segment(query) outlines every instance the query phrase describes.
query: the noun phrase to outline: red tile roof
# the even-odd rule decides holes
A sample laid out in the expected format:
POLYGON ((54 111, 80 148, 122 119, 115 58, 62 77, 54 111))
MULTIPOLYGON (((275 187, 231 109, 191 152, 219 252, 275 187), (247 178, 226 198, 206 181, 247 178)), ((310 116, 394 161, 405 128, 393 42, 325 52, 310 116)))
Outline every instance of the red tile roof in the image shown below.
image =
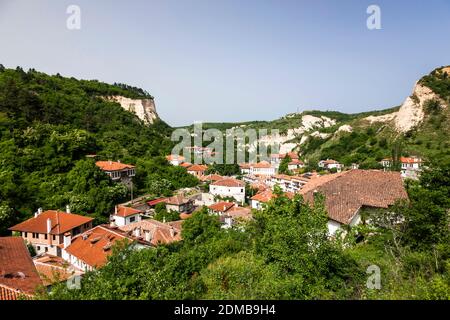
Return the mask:
POLYGON ((254 164, 250 164, 251 167, 256 168, 271 168, 271 164, 269 162, 265 161, 262 161, 254 164))
POLYGON ((211 174, 209 175, 208 175, 200 177, 200 180, 205 181, 218 181, 223 179, 225 178, 217 174, 211 174))
POLYGON ((188 203, 188 202, 192 200, 186 198, 182 195, 181 194, 177 194, 177 195, 167 198, 165 200, 166 203, 172 205, 180 205, 188 203))
POLYGON ((177 160, 180 161, 184 161, 185 159, 186 158, 180 155, 171 155, 173 154, 166 156, 166 159, 169 161, 177 160))
POLYGON ((76 274, 78 275, 82 274, 71 267, 69 263, 60 257, 55 256, 47 254, 34 259, 33 261, 38 272, 38 273, 46 287, 55 283, 64 281, 76 274))
POLYGON ((144 213, 140 210, 139 210, 129 207, 121 206, 117 206, 117 213, 115 213, 113 214, 122 217, 126 217, 134 215, 144 213))
POLYGON ((187 168, 187 171, 191 171, 195 172, 199 171, 202 172, 206 171, 208 167, 205 165, 204 165, 195 164, 187 168))
MULTIPOLYGON (((271 189, 267 189, 267 190, 260 192, 253 196, 251 199, 252 200, 258 201, 264 203, 269 202, 273 197, 274 199, 275 195, 271 189)), ((293 198, 294 194, 290 192, 287 192, 283 194, 289 198, 293 198)))
POLYGON ((245 183, 243 181, 231 178, 227 178, 220 180, 213 183, 211 184, 216 186, 235 187, 244 187, 245 185, 245 183))
POLYGON ((25 294, 29 296, 34 294, 37 289, 42 286, 42 282, 34 265, 24 241, 21 237, 0 237, 0 300, 11 299, 17 299, 21 294, 25 294))
POLYGON ((226 212, 236 205, 234 203, 222 201, 209 206, 208 208, 216 212, 226 212))
POLYGON ((104 171, 118 171, 127 169, 131 169, 135 168, 135 166, 119 162, 109 161, 97 161, 96 164, 97 167, 104 171))
POLYGON ((355 169, 335 174, 327 175, 311 180, 300 192, 308 202, 313 203, 314 195, 316 191, 325 194, 325 204, 328 212, 329 218, 338 222, 345 224, 349 224, 359 209, 364 206, 382 208, 387 208, 392 205, 399 199, 407 199, 407 194, 405 189, 399 172, 386 172, 375 170, 359 170, 355 169))
POLYGON ((68 213, 55 210, 49 210, 43 212, 36 217, 31 218, 25 221, 14 226, 9 228, 9 230, 14 231, 28 232, 41 233, 47 233, 47 219, 51 219, 51 224, 52 228, 50 234, 59 235, 71 230, 86 223, 90 222, 94 219, 92 218, 76 214, 68 213))
POLYGON ((153 245, 166 244, 182 240, 181 236, 182 222, 184 221, 174 221, 166 223, 151 219, 147 219, 139 222, 132 223, 122 227, 120 229, 131 234, 137 229, 139 230, 139 233, 144 240, 146 232, 150 232, 151 236, 149 237, 151 238, 150 243, 153 245))
POLYGON ((125 241, 132 242, 134 239, 125 235, 122 231, 111 229, 105 225, 100 225, 73 238, 71 243, 65 250, 70 254, 81 260, 91 267, 97 268, 106 264, 108 256, 111 255, 112 251, 111 247, 118 241, 125 241))
POLYGON ((155 199, 147 202, 148 205, 150 206, 154 206, 159 203, 163 202, 165 203, 167 199, 168 198, 157 198, 159 199, 155 199))
POLYGON ((188 162, 184 162, 179 165, 182 167, 183 167, 187 168, 191 166, 192 166, 192 164, 188 162))

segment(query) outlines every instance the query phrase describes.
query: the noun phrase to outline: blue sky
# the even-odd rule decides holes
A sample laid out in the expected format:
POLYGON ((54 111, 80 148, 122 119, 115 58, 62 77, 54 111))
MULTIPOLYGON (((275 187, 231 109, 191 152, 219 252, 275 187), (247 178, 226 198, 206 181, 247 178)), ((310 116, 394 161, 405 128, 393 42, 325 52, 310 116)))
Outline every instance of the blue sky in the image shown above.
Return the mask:
POLYGON ((339 1, 189 0, 132 1, 82 0, 0 0, 0 62, 8 67, 20 66, 80 78, 125 83, 143 88, 155 96, 158 112, 165 121, 174 126, 189 124, 195 121, 211 121, 230 122, 254 120, 270 120, 298 110, 313 109, 359 112, 398 105, 410 94, 415 81, 436 67, 450 64, 450 0, 411 1, 402 0, 390 1, 339 1), (76 3, 81 9, 81 30, 66 29, 66 7, 76 3), (381 8, 381 30, 370 30, 366 28, 367 6, 375 4, 381 8))

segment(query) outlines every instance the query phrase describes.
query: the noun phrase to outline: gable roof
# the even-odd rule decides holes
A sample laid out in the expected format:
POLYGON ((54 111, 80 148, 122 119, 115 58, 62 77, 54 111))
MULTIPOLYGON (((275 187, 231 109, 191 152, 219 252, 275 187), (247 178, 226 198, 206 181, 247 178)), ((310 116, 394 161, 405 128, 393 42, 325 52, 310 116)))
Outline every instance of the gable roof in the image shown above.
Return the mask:
POLYGON ((12 231, 30 232, 39 233, 47 233, 47 219, 50 219, 52 228, 50 234, 55 235, 64 234, 64 233, 84 224, 90 222, 95 219, 77 214, 68 213, 55 210, 48 210, 43 212, 36 217, 31 218, 8 229, 12 231))
POLYGON ((180 194, 178 194, 176 195, 165 199, 165 202, 170 205, 180 205, 185 204, 191 201, 191 200, 186 198, 182 195, 180 194))
POLYGON ((123 234, 120 230, 108 228, 106 225, 99 225, 73 238, 70 245, 65 250, 65 251, 81 260, 91 267, 98 268, 106 264, 108 256, 112 254, 112 250, 111 247, 117 242, 123 240, 132 242, 134 239, 123 234))
POLYGON ((245 183, 243 181, 232 178, 227 178, 220 180, 213 183, 211 184, 216 186, 235 187, 244 187, 245 185, 245 183))
POLYGON ((180 155, 175 155, 169 154, 171 155, 166 156, 166 159, 169 161, 173 161, 175 160, 180 161, 184 161, 185 159, 185 157, 180 155))
POLYGON ((43 284, 42 282, 29 253, 24 241, 21 237, 0 237, 0 300, 18 299, 21 294, 29 295, 27 296, 33 295, 36 289, 43 284))
POLYGON ((208 167, 205 165, 194 164, 187 168, 187 171, 192 171, 196 172, 197 171, 201 172, 206 171, 208 167))
POLYGON ((117 212, 118 213, 114 212, 114 215, 122 217, 126 217, 134 215, 143 213, 142 211, 131 207, 121 206, 117 206, 117 212))
POLYGON ((64 281, 76 274, 80 276, 81 272, 77 271, 66 261, 63 258, 47 254, 44 255, 34 259, 33 261, 40 277, 42 279, 44 286, 48 286, 58 282, 64 281))
POLYGON ((109 161, 98 161, 95 163, 97 167, 104 171, 118 171, 127 169, 131 169, 135 168, 135 166, 119 162, 109 161))
POLYGON ((200 180, 203 181, 218 181, 223 179, 224 178, 220 175, 216 174, 211 174, 204 176, 200 177, 200 180))
POLYGON ((218 202, 207 207, 213 211, 218 212, 226 212, 236 205, 235 204, 230 202, 223 201, 219 202, 218 202))
POLYGON ((311 180, 300 192, 307 202, 314 203, 314 192, 322 192, 325 196, 325 203, 329 218, 338 222, 345 224, 349 224, 359 209, 364 206, 382 208, 387 208, 395 203, 396 200, 409 198, 408 197, 399 172, 387 172, 376 170, 361 170, 355 169, 339 173, 327 175, 311 180))
POLYGON ((138 229, 139 229, 141 236, 145 238, 145 232, 151 232, 151 238, 150 243, 155 246, 159 244, 166 244, 182 240, 181 235, 182 225, 182 221, 174 221, 166 223, 161 222, 153 219, 148 219, 129 224, 119 228, 123 231, 131 233, 138 229))
MULTIPOLYGON (((258 201, 264 203, 268 202, 273 198, 275 197, 275 194, 274 194, 272 189, 267 189, 267 190, 260 192, 253 196, 251 199, 252 200, 258 201)), ((290 192, 285 192, 284 195, 289 198, 293 198, 294 194, 290 192)))
POLYGON ((272 168, 271 164, 269 162, 265 161, 262 161, 254 164, 250 164, 251 167, 256 168, 272 168))

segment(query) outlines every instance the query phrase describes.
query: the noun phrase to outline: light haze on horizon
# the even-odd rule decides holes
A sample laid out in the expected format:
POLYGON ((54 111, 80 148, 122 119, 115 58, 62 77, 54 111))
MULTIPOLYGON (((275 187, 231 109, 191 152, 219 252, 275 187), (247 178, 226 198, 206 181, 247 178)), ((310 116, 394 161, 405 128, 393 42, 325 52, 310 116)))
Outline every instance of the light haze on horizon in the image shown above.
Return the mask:
POLYGON ((450 1, 443 0, 419 1, 381 1, 375 0, 323 1, 191 0, 140 1, 72 0, 0 0, 0 63, 10 68, 19 66, 49 73, 85 79, 96 79, 110 83, 119 82, 143 88, 155 97, 157 111, 162 119, 172 126, 188 125, 196 121, 219 122, 237 122, 257 120, 272 120, 292 112, 314 109, 353 113, 392 107, 401 104, 411 92, 415 81, 437 67, 450 64, 450 1), (381 8, 381 30, 370 30, 366 28, 367 6, 375 4, 381 8), (81 30, 67 30, 66 23, 68 16, 66 10, 69 5, 78 5, 81 9, 81 30))

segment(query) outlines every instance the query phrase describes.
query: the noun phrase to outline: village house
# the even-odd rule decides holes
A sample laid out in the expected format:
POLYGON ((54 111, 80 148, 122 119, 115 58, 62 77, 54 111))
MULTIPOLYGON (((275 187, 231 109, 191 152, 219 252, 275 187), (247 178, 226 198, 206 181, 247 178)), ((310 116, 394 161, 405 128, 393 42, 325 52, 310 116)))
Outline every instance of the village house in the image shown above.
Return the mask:
POLYGON ((260 161, 262 162, 254 163, 243 163, 239 165, 241 174, 245 175, 264 176, 271 176, 275 174, 276 174, 277 168, 266 161, 260 161))
POLYGON ((166 156, 166 160, 172 165, 177 166, 181 165, 185 160, 185 157, 184 157, 180 155, 171 155, 173 154, 166 156))
POLYGON ((141 216, 145 213, 142 211, 131 207, 123 206, 118 205, 120 206, 115 206, 114 213, 110 215, 110 220, 112 223, 113 221, 116 226, 121 227, 127 225, 131 223, 138 222, 141 220, 141 216))
POLYGON ((205 165, 195 164, 187 168, 187 172, 192 175, 193 175, 198 178, 203 177, 205 173, 205 171, 209 168, 205 165))
POLYGON ((35 294, 36 290, 43 286, 41 279, 31 258, 27 247, 24 241, 21 237, 0 237, 0 300, 8 300, 31 299, 35 294))
POLYGON ((318 166, 320 168, 322 168, 328 170, 337 169, 335 170, 340 171, 343 167, 344 166, 335 160, 331 159, 326 159, 328 160, 323 160, 319 161, 318 166))
POLYGON ((148 219, 137 222, 118 228, 121 230, 135 237, 141 238, 152 245, 152 246, 156 246, 162 244, 167 244, 178 241, 182 240, 181 234, 182 228, 182 220, 168 222, 164 223, 153 219, 148 219))
POLYGON ((287 152, 289 153, 281 154, 271 154, 270 157, 270 163, 276 167, 277 168, 278 168, 282 160, 287 156, 289 156, 291 160, 299 160, 299 157, 297 153, 293 152, 287 152))
MULTIPOLYGON (((402 177, 405 178, 417 179, 422 169, 423 161, 420 157, 400 157, 399 161, 400 163, 400 169, 402 177)), ((392 158, 386 158, 381 160, 381 164, 385 170, 385 171, 390 169, 393 163, 392 158)))
POLYGON ((126 183, 130 182, 130 181, 135 175, 135 166, 128 164, 121 163, 120 161, 115 162, 113 161, 98 161, 94 164, 103 171, 114 181, 120 181, 126 183))
POLYGON ((71 213, 68 206, 65 213, 57 210, 49 210, 44 212, 39 208, 34 217, 9 228, 10 231, 18 232, 25 241, 33 246, 37 254, 46 253, 57 256, 61 256, 61 246, 64 240, 64 234, 69 233, 72 237, 92 228, 92 224, 93 218, 71 213))
POLYGON ((223 198, 228 197, 232 197, 238 202, 243 204, 245 201, 245 184, 243 181, 231 178, 226 178, 221 180, 220 180, 210 184, 209 189, 210 193, 214 195, 214 196, 218 196, 223 198))
POLYGON ((216 174, 208 174, 210 175, 205 175, 200 177, 199 179, 203 182, 210 183, 218 181, 224 179, 224 177, 220 175, 216 174))
POLYGON ((386 209, 393 205, 397 200, 407 199, 407 195, 399 172, 385 172, 377 170, 348 170, 340 173, 325 175, 312 180, 303 187, 300 191, 306 201, 312 204, 316 195, 320 193, 325 196, 325 204, 328 214, 329 219, 328 224, 328 230, 330 235, 334 235, 338 230, 342 230, 344 225, 353 226, 361 223, 361 212, 364 210, 372 210, 378 208, 386 209))
POLYGON ((180 194, 177 194, 177 195, 167 198, 163 201, 166 203, 166 210, 169 211, 175 211, 180 213, 181 214, 190 214, 194 209, 194 204, 193 206, 194 201, 191 199, 187 198, 180 194))
POLYGON ((138 238, 130 236, 117 228, 106 225, 99 225, 87 231, 72 238, 71 233, 65 233, 62 254, 62 258, 78 269, 85 272, 94 270, 104 266, 107 262, 108 256, 112 254, 112 248, 117 242, 133 243, 133 248, 138 249, 148 247, 150 244, 138 238))
MULTIPOLYGON (((271 200, 276 196, 273 191, 274 190, 268 189, 258 193, 252 197, 250 198, 251 202, 251 206, 253 210, 254 209, 260 210, 264 208, 264 204, 265 204, 271 200)), ((285 195, 286 196, 291 199, 294 197, 294 194, 290 192, 286 192, 285 195)))
POLYGON ((304 167, 304 162, 298 159, 292 159, 292 161, 288 163, 288 170, 292 171, 296 171, 297 170, 304 167))
POLYGON ((75 276, 79 276, 83 275, 83 272, 77 269, 72 266, 66 261, 63 258, 47 254, 43 254, 34 258, 33 262, 40 277, 42 281, 44 286, 47 287, 47 291, 51 290, 52 285, 65 281, 75 276))
POLYGON ((285 192, 290 192, 295 193, 299 191, 302 187, 304 185, 309 181, 309 179, 301 176, 291 176, 283 174, 279 174, 274 176, 269 180, 268 179, 267 184, 273 188, 276 184, 277 185, 285 192))
POLYGON ((250 220, 253 218, 251 213, 251 209, 242 207, 241 207, 236 206, 232 207, 223 214, 220 216, 220 220, 222 223, 222 228, 228 229, 236 225, 238 225, 242 222, 250 220))
POLYGON ((208 210, 211 214, 215 214, 220 216, 224 214, 235 206, 235 204, 231 202, 221 201, 208 206, 208 210))

